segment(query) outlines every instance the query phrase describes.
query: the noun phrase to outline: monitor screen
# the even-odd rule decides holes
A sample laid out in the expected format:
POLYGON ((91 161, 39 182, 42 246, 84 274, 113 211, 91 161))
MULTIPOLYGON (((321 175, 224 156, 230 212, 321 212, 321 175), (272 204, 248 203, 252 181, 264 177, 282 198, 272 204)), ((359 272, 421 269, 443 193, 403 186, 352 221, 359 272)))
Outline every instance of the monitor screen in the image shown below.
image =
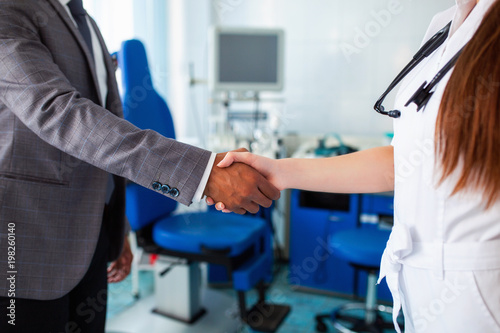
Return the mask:
POLYGON ((233 90, 237 91, 246 90, 254 91, 269 90, 281 90, 283 86, 283 31, 278 29, 257 29, 223 28, 219 27, 213 29, 212 44, 212 54, 210 82, 213 89, 218 90, 233 90))

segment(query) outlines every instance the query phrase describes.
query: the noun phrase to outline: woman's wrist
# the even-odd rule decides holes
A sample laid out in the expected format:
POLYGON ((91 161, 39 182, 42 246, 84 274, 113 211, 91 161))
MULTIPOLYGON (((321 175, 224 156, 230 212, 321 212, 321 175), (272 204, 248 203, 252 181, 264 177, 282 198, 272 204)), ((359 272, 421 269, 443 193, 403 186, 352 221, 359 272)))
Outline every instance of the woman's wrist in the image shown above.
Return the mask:
POLYGON ((288 178, 287 176, 288 172, 287 171, 287 164, 288 158, 284 159, 282 159, 272 160, 271 174, 273 178, 273 185, 275 185, 280 191, 285 189, 290 188, 289 176, 288 178))

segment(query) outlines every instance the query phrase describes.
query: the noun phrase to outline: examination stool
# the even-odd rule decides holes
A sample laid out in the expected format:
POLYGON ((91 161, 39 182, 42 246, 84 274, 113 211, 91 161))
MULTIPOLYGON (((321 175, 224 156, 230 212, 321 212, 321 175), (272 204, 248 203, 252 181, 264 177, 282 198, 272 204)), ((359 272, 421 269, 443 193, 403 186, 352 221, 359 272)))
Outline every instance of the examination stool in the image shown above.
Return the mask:
POLYGON ((392 307, 377 304, 377 277, 380 265, 381 258, 390 234, 389 230, 383 230, 370 226, 336 232, 332 235, 329 244, 333 252, 337 257, 346 261, 354 268, 368 272, 367 291, 365 303, 349 303, 336 309, 332 312, 327 314, 321 314, 316 316, 316 331, 321 332, 327 332, 327 327, 324 321, 326 319, 331 319, 336 330, 343 333, 360 332, 381 333, 386 329, 394 328, 391 316, 387 316, 388 320, 381 316, 382 313, 392 314, 392 307))

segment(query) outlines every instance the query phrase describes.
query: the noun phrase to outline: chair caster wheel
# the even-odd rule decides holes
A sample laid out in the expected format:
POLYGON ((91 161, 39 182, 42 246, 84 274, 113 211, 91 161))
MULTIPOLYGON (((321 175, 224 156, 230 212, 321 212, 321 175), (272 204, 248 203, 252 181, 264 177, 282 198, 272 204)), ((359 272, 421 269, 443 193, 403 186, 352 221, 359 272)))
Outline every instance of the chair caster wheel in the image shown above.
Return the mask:
POLYGON ((327 328, 326 324, 320 321, 318 321, 316 325, 316 331, 319 332, 327 332, 327 328))

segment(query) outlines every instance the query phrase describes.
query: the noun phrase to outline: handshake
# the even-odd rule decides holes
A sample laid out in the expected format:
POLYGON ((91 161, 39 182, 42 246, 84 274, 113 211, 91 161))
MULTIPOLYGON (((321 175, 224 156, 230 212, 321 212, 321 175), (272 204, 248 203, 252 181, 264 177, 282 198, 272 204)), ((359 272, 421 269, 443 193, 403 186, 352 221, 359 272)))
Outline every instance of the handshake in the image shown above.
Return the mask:
POLYGON ((207 204, 211 205, 217 202, 216 208, 225 212, 233 212, 239 214, 245 214, 246 212, 255 213, 259 212, 259 206, 270 207, 273 200, 279 199, 280 195, 280 189, 273 183, 268 171, 263 163, 255 163, 255 161, 264 161, 268 159, 253 154, 247 153, 245 149, 239 149, 233 152, 217 154, 214 166, 212 170, 204 192, 207 198, 207 204))
POLYGON ((207 197, 207 204, 216 204, 216 209, 225 212, 234 212, 243 215, 246 211, 256 213, 260 206, 269 207, 273 201, 280 197, 280 191, 289 188, 320 192, 343 193, 370 193, 390 191, 394 191, 394 148, 390 146, 382 146, 339 156, 314 159, 303 159, 289 158, 276 160, 252 154, 243 149, 217 155, 215 165, 212 170, 204 193, 207 197))

